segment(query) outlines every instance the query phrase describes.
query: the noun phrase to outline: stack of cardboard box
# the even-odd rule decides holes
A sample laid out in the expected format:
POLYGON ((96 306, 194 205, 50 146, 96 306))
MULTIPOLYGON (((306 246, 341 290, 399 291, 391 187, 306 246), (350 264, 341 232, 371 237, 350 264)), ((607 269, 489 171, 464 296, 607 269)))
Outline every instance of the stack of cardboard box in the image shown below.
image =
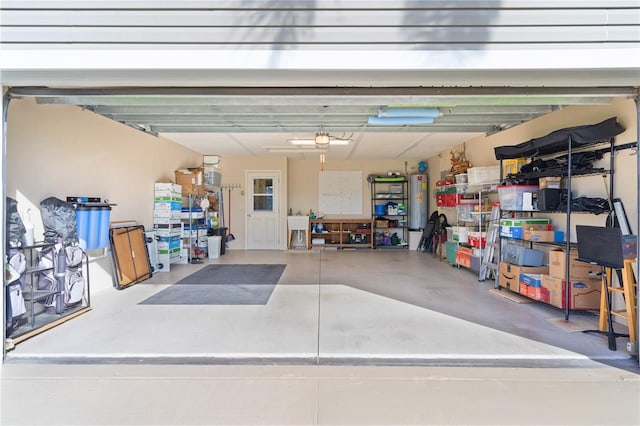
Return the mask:
MULTIPOLYGON (((601 281, 600 267, 576 260, 578 251, 571 250, 570 255, 570 292, 569 309, 580 310, 597 310, 600 306, 602 279, 601 281)), ((549 254, 549 275, 543 275, 541 284, 543 291, 542 301, 563 309, 567 307, 566 294, 566 258, 564 250, 551 250, 549 254)))
POLYGON ((159 237, 158 248, 158 262, 164 266, 159 271, 169 272, 171 263, 181 263, 183 222, 181 220, 182 197, 181 186, 177 184, 160 182, 155 184, 154 199, 154 229, 159 237))
POLYGON ((499 271, 499 285, 512 291, 538 301, 544 302, 562 309, 568 308, 574 310, 598 310, 600 305, 602 281, 601 283, 600 267, 576 260, 577 251, 570 251, 570 293, 568 303, 566 297, 566 258, 564 250, 552 250, 548 252, 549 266, 530 267, 513 264, 501 261, 499 271))

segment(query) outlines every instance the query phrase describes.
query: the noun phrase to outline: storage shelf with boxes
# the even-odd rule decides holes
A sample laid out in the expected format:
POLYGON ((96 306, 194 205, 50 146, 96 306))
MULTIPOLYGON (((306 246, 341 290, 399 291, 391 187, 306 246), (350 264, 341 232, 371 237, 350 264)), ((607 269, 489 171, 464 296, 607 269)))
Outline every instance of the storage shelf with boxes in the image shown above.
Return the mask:
MULTIPOLYGON (((535 229, 536 224, 530 224, 521 230, 521 238, 533 244, 544 242, 563 243, 563 250, 549 250, 548 255, 549 272, 540 272, 540 277, 523 276, 522 285, 517 288, 528 296, 565 310, 565 320, 569 319, 569 310, 600 309, 601 280, 599 275, 583 264, 576 263, 576 254, 572 247, 572 214, 577 211, 603 213, 609 210, 606 200, 598 205, 599 200, 580 197, 589 201, 577 202, 572 197, 572 178, 594 175, 610 175, 615 166, 615 136, 625 131, 614 116, 599 123, 560 129, 543 136, 523 142, 517 145, 494 147, 495 157, 503 165, 516 159, 529 158, 530 162, 521 166, 518 172, 507 175, 502 189, 499 188, 501 208, 512 217, 529 215, 533 216, 536 211, 560 211, 564 213, 564 236, 552 229, 535 229), (609 170, 599 168, 595 161, 600 159, 605 152, 610 154, 609 170)), ((609 179, 607 191, 608 197, 614 198, 614 181, 609 179)), ((508 232, 507 238, 514 238, 513 233, 506 228, 511 225, 505 224, 504 232, 508 232)), ((500 286, 505 287, 506 278, 501 276, 500 286)), ((510 265, 503 261, 501 271, 510 265)))

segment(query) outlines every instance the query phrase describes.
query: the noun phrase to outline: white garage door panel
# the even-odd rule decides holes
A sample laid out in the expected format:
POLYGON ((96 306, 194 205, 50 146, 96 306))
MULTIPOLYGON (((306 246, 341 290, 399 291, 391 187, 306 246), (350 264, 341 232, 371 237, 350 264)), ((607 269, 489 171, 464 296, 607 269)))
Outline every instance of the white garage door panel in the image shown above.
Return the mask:
POLYGON ((401 27, 411 22, 422 21, 420 25, 475 26, 484 23, 489 23, 493 26, 538 26, 632 25, 640 23, 640 12, 632 10, 558 10, 554 9, 536 10, 420 10, 408 12, 400 10, 274 10, 265 15, 264 11, 253 11, 243 12, 224 10, 98 10, 43 10, 23 9, 21 10, 5 10, 2 14, 3 25, 10 26, 36 25, 41 26, 133 26, 210 26, 280 26, 285 27, 295 25, 324 26, 389 26, 401 27))
POLYGON ((92 27, 80 27, 70 28, 50 27, 46 28, 2 27, 2 43, 136 43, 239 44, 250 44, 255 45, 292 43, 301 45, 309 43, 336 44, 425 44, 429 45, 440 44, 464 43, 469 45, 491 43, 532 43, 547 42, 551 43, 594 42, 604 41, 611 42, 621 42, 640 39, 640 29, 636 26, 619 26, 613 27, 592 26, 588 27, 572 27, 482 28, 356 28, 244 28, 177 28, 173 27, 155 28, 121 27, 112 28, 92 27))

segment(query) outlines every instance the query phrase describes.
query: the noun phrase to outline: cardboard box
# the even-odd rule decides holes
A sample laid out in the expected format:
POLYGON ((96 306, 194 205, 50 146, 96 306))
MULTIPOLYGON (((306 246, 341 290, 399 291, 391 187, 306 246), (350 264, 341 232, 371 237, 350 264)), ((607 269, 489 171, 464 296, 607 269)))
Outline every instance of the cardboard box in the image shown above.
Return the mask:
MULTIPOLYGON (((602 283, 600 278, 591 278, 584 280, 572 280, 570 283, 570 292, 569 309, 580 310, 598 310, 600 307, 601 291, 602 283)), ((542 275, 542 281, 541 294, 542 298, 540 300, 562 309, 567 308, 566 295, 566 281, 560 278, 553 277, 549 275, 542 275)))
POLYGON ((518 239, 522 239, 523 234, 522 231, 522 227, 520 226, 512 226, 500 225, 500 236, 509 238, 518 239))
POLYGON ((524 296, 538 301, 542 301, 545 297, 543 294, 543 290, 541 287, 537 287, 529 286, 522 282, 520 282, 519 285, 520 294, 524 296))
POLYGON ((195 185, 204 186, 204 168, 199 167, 197 168, 192 168, 176 170, 175 173, 175 180, 178 185, 195 185))
POLYGON ((516 225, 512 226, 506 225, 500 225, 500 235, 505 237, 517 239, 524 239, 524 229, 533 230, 547 231, 552 229, 552 224, 528 224, 526 225, 516 225))
POLYGON ((157 211, 163 210, 167 211, 171 211, 172 210, 180 212, 182 207, 182 202, 172 201, 165 202, 161 201, 156 201, 154 204, 154 212, 157 211))
MULTIPOLYGON (((576 260, 578 254, 576 250, 571 250, 570 255, 570 280, 580 280, 592 278, 593 273, 600 273, 602 269, 598 266, 576 260)), ((549 262, 549 275, 558 278, 566 279, 566 261, 565 252, 562 250, 555 249, 548 252, 549 262)))
MULTIPOLYGON (((536 225, 550 225, 551 223, 550 219, 546 218, 517 218, 513 219, 500 219, 499 225, 504 226, 515 226, 536 225)), ((546 228, 533 228, 536 229, 552 229, 550 228, 546 228)))
POLYGON ((519 293, 520 273, 534 274, 548 274, 548 267, 527 267, 510 264, 506 262, 500 262, 498 282, 500 286, 515 292, 519 293))
POLYGON ((471 266, 471 256, 473 255, 473 251, 471 248, 460 246, 456 253, 456 263, 460 266, 468 268, 472 267, 471 266))
POLYGON ((185 197, 186 196, 191 195, 198 196, 202 196, 205 194, 205 190, 204 185, 183 184, 182 187, 182 197, 184 201, 185 197))
POLYGON ((527 164, 528 159, 524 158, 519 158, 515 159, 511 159, 503 160, 502 164, 503 168, 503 176, 507 176, 509 174, 514 174, 518 173, 523 165, 527 164))
POLYGON ((561 184, 561 177, 542 177, 540 178, 539 179, 539 188, 541 189, 550 188, 555 189, 559 189, 561 184))
POLYGON ((543 242, 564 242, 564 232, 562 231, 545 230, 525 229, 523 232, 523 239, 528 241, 543 242))
POLYGON ((520 294, 535 300, 542 300, 542 290, 541 288, 542 274, 522 273, 520 275, 520 294))
POLYGON ((521 273, 519 278, 520 282, 525 284, 525 285, 536 288, 540 288, 541 286, 542 274, 526 273, 521 273))
POLYGON ((154 190, 157 192, 164 191, 177 193, 181 193, 181 185, 170 182, 156 182, 154 185, 154 190))

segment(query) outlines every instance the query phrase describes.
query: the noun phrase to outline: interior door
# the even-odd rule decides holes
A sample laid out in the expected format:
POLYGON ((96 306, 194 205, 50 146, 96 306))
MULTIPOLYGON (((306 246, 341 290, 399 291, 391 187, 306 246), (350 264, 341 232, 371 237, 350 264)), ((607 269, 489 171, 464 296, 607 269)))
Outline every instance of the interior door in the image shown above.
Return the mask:
POLYGON ((247 237, 246 245, 247 249, 279 249, 280 229, 280 213, 279 209, 280 187, 280 171, 250 171, 247 175, 247 181, 248 195, 247 200, 246 239, 247 237))

